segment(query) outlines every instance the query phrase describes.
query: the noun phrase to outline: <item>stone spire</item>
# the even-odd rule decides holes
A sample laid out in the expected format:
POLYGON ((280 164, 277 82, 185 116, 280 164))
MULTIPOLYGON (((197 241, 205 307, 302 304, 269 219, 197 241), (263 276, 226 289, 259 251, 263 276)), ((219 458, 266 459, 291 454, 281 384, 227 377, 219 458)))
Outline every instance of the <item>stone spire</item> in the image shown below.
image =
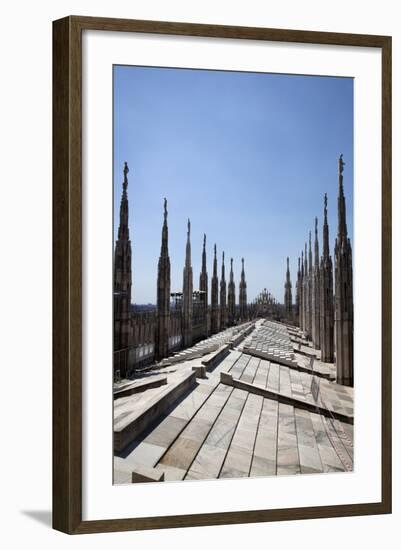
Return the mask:
POLYGON ((312 249, 312 245, 311 230, 309 233, 309 238, 308 261, 308 335, 311 340, 312 338, 312 333, 313 315, 312 306, 313 284, 313 272, 312 249))
POLYGON ((338 235, 337 239, 346 242, 347 240, 346 210, 346 206, 343 185, 343 174, 345 163, 343 160, 343 155, 341 154, 339 158, 339 184, 338 207, 338 235))
POLYGON ((186 248, 185 265, 183 273, 183 309, 182 313, 183 325, 182 329, 183 331, 183 341, 184 347, 189 347, 192 343, 192 325, 193 303, 193 275, 191 261, 190 227, 190 221, 188 218, 187 231, 187 239, 186 248))
POLYGON ((292 319, 292 287, 290 275, 289 262, 289 257, 287 257, 287 268, 286 273, 285 290, 285 294, 284 299, 286 315, 288 319, 292 319))
POLYGON ((352 249, 350 241, 347 234, 346 213, 346 206, 343 185, 343 176, 344 164, 342 153, 339 158, 339 184, 338 207, 338 233, 335 244, 335 321, 336 357, 337 383, 349 386, 353 386, 353 282, 352 249))
POLYGON ((226 292, 227 294, 225 275, 225 255, 223 250, 222 257, 222 267, 221 271, 220 292, 220 330, 222 330, 226 327, 227 323, 227 305, 226 292))
POLYGON ((304 272, 304 254, 302 249, 301 254, 301 269, 300 292, 300 310, 299 314, 300 324, 300 329, 305 332, 305 318, 304 314, 305 302, 305 295, 304 272))
POLYGON ((239 297, 240 319, 243 321, 247 319, 247 286, 244 267, 244 258, 241 259, 242 263, 241 278, 239 288, 239 297))
POLYGON ((118 237, 116 241, 114 259, 114 349, 117 350, 128 348, 129 343, 131 316, 131 289, 132 283, 131 260, 131 242, 129 236, 129 228, 128 223, 129 209, 127 193, 128 182, 127 175, 129 171, 127 163, 125 162, 123 171, 124 175, 122 196, 120 206, 120 221, 118 231, 118 237))
POLYGON ((324 195, 324 212, 323 235, 323 254, 320 263, 320 338, 321 360, 325 362, 334 362, 334 314, 333 291, 333 270, 332 261, 329 250, 329 229, 327 219, 327 194, 324 195))
POLYGON ((229 325, 233 325, 235 321, 235 288, 233 268, 233 258, 231 258, 230 263, 230 275, 228 287, 228 321, 229 325))
POLYGON ((309 324, 309 279, 308 260, 307 247, 307 243, 305 243, 304 256, 304 279, 303 277, 304 290, 303 295, 304 293, 304 326, 303 331, 308 339, 310 335, 309 324))
POLYGON ((314 253, 314 261, 312 285, 312 338, 313 344, 316 349, 320 349, 320 278, 319 255, 318 228, 318 219, 316 216, 315 221, 315 230, 314 253))
POLYGON ((296 321, 300 326, 300 313, 302 297, 301 295, 302 291, 301 267, 300 262, 300 257, 298 257, 298 268, 297 272, 296 293, 296 321))
POLYGON ((206 235, 204 235, 203 243, 202 260, 202 265, 199 282, 199 288, 201 292, 200 299, 202 302, 203 307, 204 325, 204 335, 207 336, 207 319, 208 297, 208 278, 206 256, 206 235))
POLYGON ((219 319, 218 296, 218 287, 217 264, 217 248, 215 243, 214 248, 213 275, 212 279, 211 288, 211 306, 212 310, 211 315, 211 332, 214 333, 218 332, 219 328, 219 319))
POLYGON ((170 261, 168 249, 168 228, 167 219, 168 215, 167 206, 167 199, 164 199, 164 220, 162 230, 162 237, 161 250, 158 265, 157 292, 157 320, 156 343, 156 358, 159 360, 168 355, 169 349, 170 308, 170 290, 171 286, 170 273, 170 261))

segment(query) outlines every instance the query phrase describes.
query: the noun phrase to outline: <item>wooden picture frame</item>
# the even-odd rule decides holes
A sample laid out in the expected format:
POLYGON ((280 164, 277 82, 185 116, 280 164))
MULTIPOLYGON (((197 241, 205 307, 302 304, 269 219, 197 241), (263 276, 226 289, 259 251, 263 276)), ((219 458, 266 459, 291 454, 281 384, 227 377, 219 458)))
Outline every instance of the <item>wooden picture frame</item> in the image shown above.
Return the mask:
POLYGON ((391 37, 380 36, 210 25, 71 16, 53 22, 53 528, 71 534, 260 522, 391 513, 391 37), (307 44, 340 45, 381 49, 382 67, 382 364, 382 494, 380 502, 266 510, 253 510, 185 515, 88 521, 82 521, 82 259, 82 144, 81 140, 82 116, 82 33, 86 30, 121 31, 126 32, 273 41, 307 44))

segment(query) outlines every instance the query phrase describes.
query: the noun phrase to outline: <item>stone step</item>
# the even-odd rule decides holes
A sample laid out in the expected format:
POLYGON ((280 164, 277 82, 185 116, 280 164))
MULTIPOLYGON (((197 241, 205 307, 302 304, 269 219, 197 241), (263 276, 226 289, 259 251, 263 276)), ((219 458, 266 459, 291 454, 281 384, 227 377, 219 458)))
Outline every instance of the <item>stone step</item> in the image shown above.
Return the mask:
POLYGON ((247 391, 256 395, 260 395, 267 398, 275 400, 281 403, 320 414, 328 418, 333 418, 348 424, 353 424, 353 416, 347 414, 324 406, 320 403, 315 403, 312 397, 308 398, 299 396, 296 397, 291 394, 291 387, 290 389, 286 383, 285 388, 285 392, 281 390, 277 392, 255 384, 242 381, 242 380, 233 378, 231 373, 220 372, 221 383, 247 391))
POLYGON ((137 438, 160 416, 167 411, 167 409, 173 405, 175 401, 196 385, 196 372, 190 371, 176 381, 168 385, 161 391, 148 400, 144 408, 131 410, 125 414, 119 415, 118 407, 115 406, 114 413, 120 416, 114 421, 114 452, 120 452, 130 443, 137 438))
POLYGON ((226 344, 218 349, 213 353, 208 358, 201 361, 201 362, 205 367, 208 372, 212 371, 230 352, 230 345, 226 344))
POLYGON ((114 399, 116 399, 134 394, 143 392, 149 389, 158 387, 167 384, 167 376, 156 376, 149 379, 144 379, 136 380, 132 382, 114 390, 113 395, 114 399))
POLYGON ((295 368, 298 368, 298 364, 293 358, 293 354, 287 353, 283 354, 279 353, 272 353, 265 351, 260 350, 250 347, 243 347, 243 353, 247 354, 267 360, 295 368))
MULTIPOLYGON (((190 467, 209 433, 219 414, 232 392, 232 389, 225 386, 220 383, 204 404, 198 411, 164 455, 156 466, 159 469, 163 469, 164 465, 177 468, 185 473, 190 467)), ((166 477, 167 481, 170 478, 166 477)), ((168 470, 166 474, 168 477, 168 470)))

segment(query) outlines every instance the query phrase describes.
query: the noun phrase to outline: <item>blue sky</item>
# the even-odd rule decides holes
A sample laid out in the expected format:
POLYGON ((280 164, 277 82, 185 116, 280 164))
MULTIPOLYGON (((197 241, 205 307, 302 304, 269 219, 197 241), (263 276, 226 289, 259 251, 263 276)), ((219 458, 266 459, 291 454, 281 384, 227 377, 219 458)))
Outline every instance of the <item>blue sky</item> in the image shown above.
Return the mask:
POLYGON ((130 171, 128 188, 133 266, 133 303, 155 303, 157 266, 160 249, 164 196, 168 201, 172 292, 181 290, 185 251, 187 218, 191 218, 194 288, 198 288, 203 235, 207 234, 207 252, 209 283, 212 275, 213 245, 217 244, 220 274, 222 250, 228 259, 234 257, 235 280, 238 288, 242 255, 245 259, 249 302, 266 286, 283 302, 286 259, 289 255, 294 295, 298 257, 318 215, 320 248, 322 244, 321 227, 324 192, 328 194, 330 245, 332 255, 337 225, 338 157, 342 152, 346 163, 344 174, 348 229, 352 240, 353 222, 353 79, 343 78, 179 69, 115 66, 114 71, 114 239, 118 226, 124 161, 128 162, 130 171))

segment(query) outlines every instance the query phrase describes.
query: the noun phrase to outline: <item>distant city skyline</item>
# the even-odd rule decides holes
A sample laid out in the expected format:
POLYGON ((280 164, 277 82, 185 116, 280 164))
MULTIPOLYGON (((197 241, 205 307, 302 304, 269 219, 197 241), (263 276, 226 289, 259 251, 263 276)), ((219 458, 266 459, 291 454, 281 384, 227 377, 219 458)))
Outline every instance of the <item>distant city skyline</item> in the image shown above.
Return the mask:
POLYGON ((120 66, 114 66, 114 244, 118 228, 124 161, 128 162, 129 227, 132 246, 132 302, 136 304, 156 303, 157 261, 160 251, 164 196, 168 199, 169 249, 171 264, 171 291, 182 291, 182 284, 188 217, 191 221, 191 236, 194 289, 198 288, 203 239, 203 234, 207 234, 207 264, 210 286, 214 243, 217 243, 219 279, 221 272, 221 254, 225 252, 227 278, 231 256, 234 260, 237 301, 242 257, 244 257, 249 303, 266 287, 279 302, 283 302, 287 255, 289 259, 294 302, 298 259, 311 231, 313 245, 315 215, 319 220, 319 244, 322 249, 323 196, 327 191, 330 234, 330 252, 333 257, 337 225, 338 157, 342 152, 345 162, 344 179, 349 237, 353 238, 353 79, 346 78, 120 66))

